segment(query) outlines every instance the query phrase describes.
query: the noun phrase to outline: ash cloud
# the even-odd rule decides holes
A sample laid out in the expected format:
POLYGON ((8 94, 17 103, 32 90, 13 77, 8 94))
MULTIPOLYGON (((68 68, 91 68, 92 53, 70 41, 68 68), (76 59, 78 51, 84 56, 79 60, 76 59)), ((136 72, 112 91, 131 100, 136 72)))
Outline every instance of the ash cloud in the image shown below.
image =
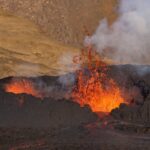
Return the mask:
POLYGON ((149 7, 150 5, 150 1, 148 0, 121 0, 119 6, 118 13, 119 11, 119 16, 117 20, 110 26, 108 24, 107 20, 105 19, 101 22, 94 35, 90 37, 86 37, 85 42, 86 45, 93 45, 100 54, 103 57, 111 59, 114 63, 125 64, 150 64, 150 58, 149 60, 150 52, 150 11, 149 7))

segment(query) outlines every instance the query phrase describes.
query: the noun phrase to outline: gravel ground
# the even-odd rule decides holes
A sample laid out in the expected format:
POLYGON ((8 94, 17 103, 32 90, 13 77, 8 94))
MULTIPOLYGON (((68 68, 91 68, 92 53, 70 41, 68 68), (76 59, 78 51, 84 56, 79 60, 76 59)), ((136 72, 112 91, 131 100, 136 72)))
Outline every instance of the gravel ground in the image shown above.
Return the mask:
POLYGON ((45 150, 149 150, 150 144, 150 136, 148 135, 141 135, 133 133, 132 134, 122 133, 115 130, 97 128, 91 129, 86 129, 82 127, 71 128, 52 131, 51 129, 44 130, 26 129, 1 129, 0 132, 1 149, 3 150, 7 149, 12 150, 45 150))

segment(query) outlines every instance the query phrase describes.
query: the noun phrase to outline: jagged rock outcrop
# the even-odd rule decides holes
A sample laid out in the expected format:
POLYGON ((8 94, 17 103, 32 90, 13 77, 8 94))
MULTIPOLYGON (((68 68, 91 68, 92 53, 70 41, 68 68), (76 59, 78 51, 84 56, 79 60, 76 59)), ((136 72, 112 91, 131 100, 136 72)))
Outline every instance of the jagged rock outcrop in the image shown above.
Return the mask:
POLYGON ((116 119, 117 119, 133 123, 136 123, 150 125, 150 81, 149 77, 150 73, 150 68, 147 64, 147 66, 137 66, 126 65, 122 66, 119 66, 119 69, 115 68, 111 70, 112 72, 110 73, 118 83, 123 90, 122 91, 124 98, 127 100, 128 104, 121 104, 119 108, 114 109, 111 113, 112 116, 116 119))
POLYGON ((112 110, 111 115, 116 119, 122 120, 125 121, 132 123, 137 123, 138 125, 138 123, 143 125, 150 126, 150 102, 149 98, 142 104, 138 104, 140 105, 134 104, 131 105, 121 104, 119 108, 112 110))

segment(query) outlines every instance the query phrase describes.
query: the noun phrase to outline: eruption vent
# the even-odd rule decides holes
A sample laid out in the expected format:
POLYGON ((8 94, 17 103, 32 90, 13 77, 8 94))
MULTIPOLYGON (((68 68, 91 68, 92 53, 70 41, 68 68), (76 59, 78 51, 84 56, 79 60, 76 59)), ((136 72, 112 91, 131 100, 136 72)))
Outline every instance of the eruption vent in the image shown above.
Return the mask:
POLYGON ((10 93, 19 94, 23 94, 23 93, 32 95, 33 96, 40 98, 42 97, 41 95, 35 87, 32 81, 31 81, 27 79, 20 79, 16 80, 13 80, 9 83, 5 85, 5 91, 10 93))
POLYGON ((98 60, 97 59, 95 63, 93 63, 93 57, 90 48, 88 55, 88 64, 87 69, 85 69, 81 68, 81 69, 77 71, 77 84, 72 93, 72 98, 73 96, 74 101, 78 102, 81 106, 88 105, 90 106, 93 112, 104 112, 108 113, 109 112, 113 109, 118 107, 121 103, 125 103, 125 101, 121 95, 120 89, 119 88, 113 79, 109 78, 107 75, 107 65, 104 63, 98 60))

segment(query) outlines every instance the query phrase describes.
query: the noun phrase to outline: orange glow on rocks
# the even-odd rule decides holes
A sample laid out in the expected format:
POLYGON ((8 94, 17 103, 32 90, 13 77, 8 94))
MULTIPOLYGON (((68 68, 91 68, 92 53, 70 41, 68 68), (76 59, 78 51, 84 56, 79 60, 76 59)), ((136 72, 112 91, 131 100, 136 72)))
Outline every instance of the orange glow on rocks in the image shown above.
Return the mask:
POLYGON ((41 96, 39 92, 38 91, 34 86, 33 82, 27 79, 20 79, 16 80, 13 80, 9 83, 5 85, 5 91, 10 93, 19 94, 23 94, 23 93, 31 95, 36 97, 41 98, 41 96))

